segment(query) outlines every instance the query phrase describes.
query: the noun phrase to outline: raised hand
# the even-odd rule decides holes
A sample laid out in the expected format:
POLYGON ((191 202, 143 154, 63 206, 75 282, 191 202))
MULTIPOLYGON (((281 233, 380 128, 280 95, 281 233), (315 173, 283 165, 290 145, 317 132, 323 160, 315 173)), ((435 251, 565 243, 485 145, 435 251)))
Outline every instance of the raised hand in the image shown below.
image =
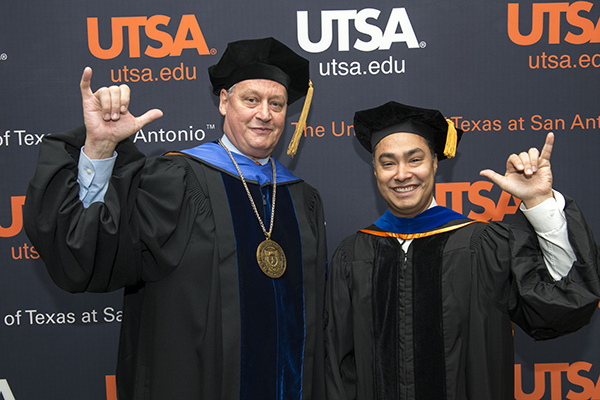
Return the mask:
POLYGON ((130 99, 130 90, 127 85, 103 87, 92 93, 91 86, 92 68, 85 67, 80 84, 82 98, 84 119, 86 128, 86 139, 84 151, 90 159, 99 159, 111 157, 118 143, 136 132, 147 124, 163 116, 162 110, 153 109, 138 117, 134 117, 128 110, 130 99))
POLYGON ((513 153, 507 160, 505 175, 501 175, 489 169, 481 171, 480 175, 486 177, 505 191, 522 200, 527 208, 531 208, 552 197, 552 175, 550 163, 550 159, 554 142, 554 135, 551 131, 547 136, 541 155, 536 148, 532 148, 527 152, 522 152, 518 155, 513 153))

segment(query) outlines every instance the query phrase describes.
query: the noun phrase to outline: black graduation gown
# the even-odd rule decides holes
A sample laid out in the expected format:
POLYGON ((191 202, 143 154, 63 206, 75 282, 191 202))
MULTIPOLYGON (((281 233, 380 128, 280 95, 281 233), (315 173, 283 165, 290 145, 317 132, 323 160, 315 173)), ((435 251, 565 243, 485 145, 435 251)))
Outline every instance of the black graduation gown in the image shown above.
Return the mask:
POLYGON ((414 240, 405 255, 398 239, 359 232, 345 239, 338 247, 330 264, 326 298, 326 382, 328 399, 378 399, 459 400, 514 399, 514 349, 511 319, 535 339, 547 339, 570 333, 589 323, 600 299, 598 251, 591 232, 575 203, 567 198, 566 212, 569 238, 578 259, 567 276, 556 283, 546 269, 535 232, 522 213, 516 214, 510 226, 497 223, 475 223, 452 231, 414 240))
MULTIPOLYGON (((24 215, 26 232, 44 261, 56 285, 70 292, 104 292, 125 288, 124 308, 117 372, 119 399, 283 399, 324 399, 323 342, 323 308, 326 260, 326 250, 323 211, 319 193, 301 180, 278 185, 273 237, 284 249, 289 263, 284 277, 274 280, 259 271, 256 259, 256 247, 264 237, 239 178, 192 158, 179 155, 146 158, 128 139, 117 146, 118 155, 104 203, 93 203, 86 210, 78 199, 77 162, 85 136, 83 128, 45 137, 40 150, 38 167, 28 189, 24 215)), ((264 187, 248 182, 258 208, 263 211, 261 196, 270 194, 270 184, 264 187)))

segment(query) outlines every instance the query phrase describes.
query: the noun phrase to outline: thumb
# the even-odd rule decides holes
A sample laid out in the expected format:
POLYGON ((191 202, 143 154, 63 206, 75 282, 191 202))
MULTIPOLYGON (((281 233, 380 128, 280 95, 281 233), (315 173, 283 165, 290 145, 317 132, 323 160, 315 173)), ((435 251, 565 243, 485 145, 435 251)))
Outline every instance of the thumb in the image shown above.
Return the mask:
POLYGON ((159 109, 151 109, 142 115, 136 118, 137 123, 138 125, 138 129, 144 126, 149 123, 154 121, 162 117, 163 116, 163 112, 159 109))
POLYGON ((487 178, 495 184, 499 186, 500 186, 500 181, 502 180, 503 176, 490 169, 486 169, 481 171, 480 170, 480 175, 487 178))

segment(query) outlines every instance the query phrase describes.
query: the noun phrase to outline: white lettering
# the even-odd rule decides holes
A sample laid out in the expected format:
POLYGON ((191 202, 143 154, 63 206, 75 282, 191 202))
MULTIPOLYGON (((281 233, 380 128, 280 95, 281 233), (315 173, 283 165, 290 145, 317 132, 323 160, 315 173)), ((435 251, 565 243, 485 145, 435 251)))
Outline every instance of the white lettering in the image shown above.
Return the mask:
POLYGON ((411 23, 405 8, 394 8, 391 13, 389 20, 384 33, 382 42, 379 49, 390 50, 392 43, 406 42, 408 48, 418 48, 419 45, 411 23), (401 33, 397 33, 397 28, 399 25, 401 29, 401 33))
POLYGON ((321 36, 319 42, 312 42, 309 36, 307 11, 297 11, 297 36, 300 47, 310 53, 320 53, 330 48, 333 41, 333 21, 337 21, 338 33, 338 51, 350 51, 350 20, 354 20, 355 31, 370 37, 370 41, 365 41, 359 38, 354 42, 353 47, 358 50, 364 52, 376 50, 390 50, 392 43, 406 43, 408 48, 419 48, 419 44, 405 8, 393 8, 390 14, 384 32, 379 27, 368 22, 369 19, 377 21, 382 11, 372 8, 366 8, 360 11, 354 10, 321 10, 321 36))
POLYGON ((133 138, 133 142, 155 143, 174 142, 203 141, 206 137, 204 130, 201 129, 193 130, 193 126, 190 126, 189 130, 168 130, 166 131, 162 128, 157 131, 150 131, 144 132, 142 128, 137 132, 133 138))
POLYGON ((106 307, 103 312, 104 314, 104 321, 108 323, 115 322, 113 321, 121 322, 122 320, 122 311, 116 311, 115 313, 115 309, 111 307, 106 307))
POLYGON ((138 140, 142 140, 143 142, 147 142, 146 138, 142 129, 140 129, 136 134, 133 140, 134 143, 138 141, 138 140))
POLYGON ((371 18, 372 19, 377 20, 381 12, 377 9, 362 9, 358 14, 355 23, 355 27, 358 32, 368 35, 373 39, 367 42, 357 39, 354 45, 355 49, 365 52, 376 50, 378 49, 383 37, 382 31, 378 27, 367 23, 367 19, 371 18))
POLYGON ((1 397, 5 400, 16 400, 11 390, 7 380, 5 379, 0 379, 0 397, 1 397))

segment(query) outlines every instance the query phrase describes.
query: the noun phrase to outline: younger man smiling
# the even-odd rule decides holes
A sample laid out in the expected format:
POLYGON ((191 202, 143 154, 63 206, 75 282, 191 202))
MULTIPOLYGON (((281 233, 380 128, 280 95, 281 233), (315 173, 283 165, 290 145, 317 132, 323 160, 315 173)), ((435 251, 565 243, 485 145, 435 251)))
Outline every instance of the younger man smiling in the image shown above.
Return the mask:
POLYGON ((552 190, 550 159, 554 136, 549 134, 541 154, 535 149, 509 156, 504 177, 486 169, 480 173, 524 203, 510 225, 472 221, 444 207, 437 206, 433 197, 434 181, 439 161, 453 157, 462 133, 438 112, 391 102, 376 108, 357 112, 354 121, 355 133, 362 145, 373 154, 374 171, 380 192, 389 208, 375 224, 345 239, 336 250, 329 271, 326 299, 326 382, 328 399, 474 399, 514 399, 512 320, 535 339, 547 339, 573 332, 588 323, 600 299, 600 288, 596 244, 579 210, 573 201, 552 190))

